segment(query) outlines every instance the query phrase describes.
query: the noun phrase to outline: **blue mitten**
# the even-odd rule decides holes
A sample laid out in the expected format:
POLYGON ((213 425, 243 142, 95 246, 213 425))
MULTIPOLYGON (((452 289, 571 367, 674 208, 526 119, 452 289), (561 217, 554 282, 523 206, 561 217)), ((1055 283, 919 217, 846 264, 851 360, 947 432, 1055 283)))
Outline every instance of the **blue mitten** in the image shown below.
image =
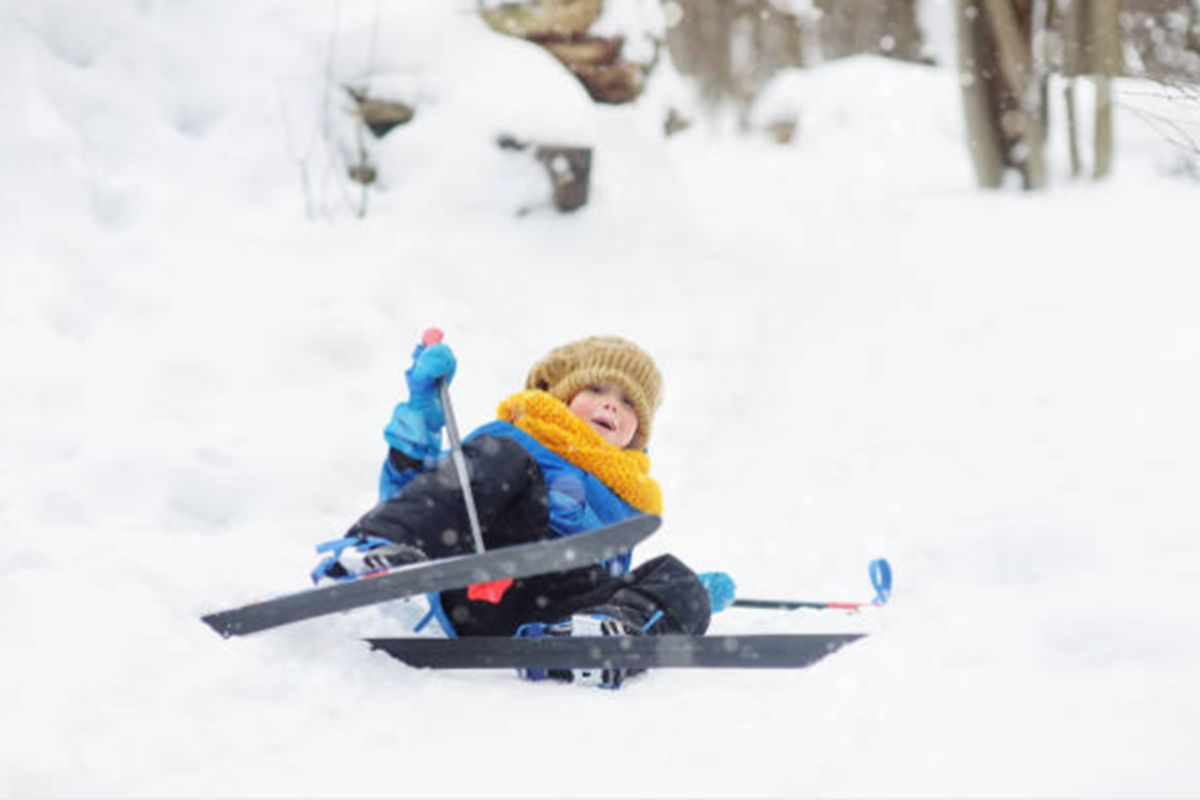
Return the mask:
POLYGON ((728 608, 735 600, 736 584, 727 573, 721 572, 700 573, 699 579, 709 596, 710 606, 713 613, 718 613, 728 608))
POLYGON ((441 434, 445 419, 439 396, 438 383, 444 379, 448 385, 453 379, 456 369, 456 359, 449 346, 440 343, 429 345, 421 344, 414 350, 412 366, 405 373, 409 394, 409 400, 397 404, 384 434, 390 446, 419 461, 436 457, 441 451, 441 434))
POLYGON ((413 365, 405 374, 410 393, 410 399, 414 401, 423 400, 438 401, 438 382, 444 378, 448 386, 452 381, 457 367, 456 359, 450 347, 445 344, 438 343, 430 345, 418 344, 413 353, 413 365))

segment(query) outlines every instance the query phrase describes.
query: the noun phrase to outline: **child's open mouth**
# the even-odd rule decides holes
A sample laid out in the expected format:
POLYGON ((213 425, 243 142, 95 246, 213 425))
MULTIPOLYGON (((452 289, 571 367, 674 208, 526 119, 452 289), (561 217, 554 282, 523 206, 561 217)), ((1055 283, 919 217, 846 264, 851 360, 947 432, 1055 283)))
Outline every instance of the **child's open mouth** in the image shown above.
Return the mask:
POLYGON ((613 421, 603 418, 594 418, 591 420, 593 425, 601 427, 610 432, 616 431, 616 426, 613 421))

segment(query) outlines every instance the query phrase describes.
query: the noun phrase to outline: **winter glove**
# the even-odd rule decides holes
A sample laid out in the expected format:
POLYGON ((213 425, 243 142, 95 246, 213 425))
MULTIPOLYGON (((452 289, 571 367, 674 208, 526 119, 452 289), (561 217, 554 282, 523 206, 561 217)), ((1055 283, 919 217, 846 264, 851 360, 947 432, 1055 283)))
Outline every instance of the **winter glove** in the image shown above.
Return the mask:
POLYGON ((396 405, 391 419, 384 432, 385 438, 391 447, 415 459, 422 460, 436 457, 441 451, 441 432, 445 422, 444 412, 440 402, 438 384, 443 378, 448 385, 453 379, 456 369, 456 359, 449 346, 439 343, 430 345, 420 344, 414 349, 412 366, 404 373, 409 390, 409 399, 396 405))
POLYGON ((718 613, 728 608, 735 600, 736 585, 732 578, 725 572, 709 572, 698 575, 699 579, 709 596, 710 606, 713 613, 718 613))
POLYGON ((413 352, 413 365, 406 373, 406 379, 410 392, 410 400, 415 401, 438 401, 438 383, 443 377, 449 386, 455 374, 457 365, 455 356, 447 344, 438 343, 429 345, 419 344, 413 352))

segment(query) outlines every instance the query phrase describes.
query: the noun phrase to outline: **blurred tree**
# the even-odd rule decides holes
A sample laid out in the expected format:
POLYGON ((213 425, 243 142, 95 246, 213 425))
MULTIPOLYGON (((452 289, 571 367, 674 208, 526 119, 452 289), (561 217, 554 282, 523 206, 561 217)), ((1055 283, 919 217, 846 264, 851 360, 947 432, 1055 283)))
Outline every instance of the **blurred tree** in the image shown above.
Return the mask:
POLYGON ((667 5, 674 7, 676 24, 669 28, 666 43, 676 67, 697 81, 703 98, 712 106, 730 103, 745 113, 764 84, 780 70, 865 53, 870 53, 911 60, 924 60, 924 44, 916 16, 917 0, 668 0, 667 5))
POLYGON ((1045 183, 1044 144, 1045 138, 1044 115, 1045 74, 1035 56, 1033 45, 1036 23, 1033 0, 956 0, 961 85, 969 146, 979 185, 991 188, 1000 187, 1009 168, 1019 172, 1025 189, 1041 189, 1045 183))
POLYGON ((1123 40, 1124 73, 1152 81, 1162 86, 1162 92, 1126 94, 1122 99, 1122 105, 1178 149, 1176 162, 1163 165, 1173 173, 1200 180, 1200 0, 1123 0, 1120 15, 1123 40))
POLYGON ((834 59, 857 54, 870 53, 894 57, 910 61, 925 61, 923 38, 917 20, 917 0, 815 0, 815 5, 820 12, 821 41, 827 58, 834 59))
POLYGON ((1066 122, 1073 175, 1082 173, 1077 104, 1078 79, 1085 76, 1094 84, 1093 177, 1099 179, 1111 173, 1114 149, 1112 80, 1122 72, 1121 0, 957 0, 956 11, 962 91, 969 146, 979 185, 991 188, 1000 187, 1008 170, 1018 171, 1025 189, 1040 189, 1046 185, 1045 142, 1049 123, 1048 78, 1050 69, 1058 65, 1066 76, 1065 97, 1066 122), (1056 53, 1053 44, 1062 43, 1056 53))
POLYGON ((1111 173, 1114 144, 1112 90, 1113 79, 1122 72, 1122 54, 1119 12, 1119 0, 1061 0, 1063 7, 1063 70, 1066 77, 1065 98, 1072 175, 1081 175, 1083 170, 1079 144, 1079 126, 1077 122, 1077 86, 1080 78, 1086 76, 1093 81, 1095 91, 1093 157, 1093 177, 1099 179, 1111 173))
POLYGON ((1120 9, 1122 34, 1125 44, 1125 68, 1128 74, 1164 82, 1195 84, 1200 83, 1200 0, 1123 0, 1120 9))
POLYGON ((741 110, 746 109, 764 83, 779 69, 807 64, 814 54, 806 56, 804 42, 812 39, 813 31, 808 27, 816 21, 807 0, 789 3, 782 0, 682 0, 673 4, 677 10, 672 16, 677 22, 668 29, 667 47, 678 69, 696 80, 703 99, 713 107, 730 101, 741 110))

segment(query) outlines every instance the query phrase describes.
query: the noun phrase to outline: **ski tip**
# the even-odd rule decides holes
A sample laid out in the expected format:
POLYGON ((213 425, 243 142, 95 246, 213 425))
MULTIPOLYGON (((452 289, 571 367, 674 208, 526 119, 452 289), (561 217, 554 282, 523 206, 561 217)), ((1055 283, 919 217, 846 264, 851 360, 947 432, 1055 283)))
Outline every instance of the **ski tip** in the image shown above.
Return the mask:
POLYGON ((423 344, 427 346, 440 343, 444 340, 444 334, 441 329, 434 327, 429 327, 424 333, 422 339, 423 344))
POLYGON ((205 615, 201 620, 224 639, 232 638, 236 631, 223 619, 221 613, 205 615))

